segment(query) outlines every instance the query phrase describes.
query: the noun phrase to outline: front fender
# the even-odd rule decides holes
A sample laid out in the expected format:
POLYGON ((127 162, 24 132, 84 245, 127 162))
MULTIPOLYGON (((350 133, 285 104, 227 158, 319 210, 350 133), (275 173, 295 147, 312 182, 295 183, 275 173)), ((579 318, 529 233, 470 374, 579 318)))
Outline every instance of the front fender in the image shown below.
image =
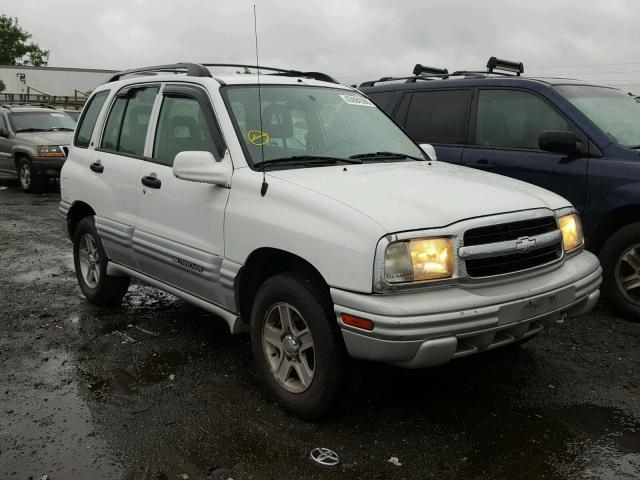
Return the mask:
POLYGON ((243 167, 234 172, 229 200, 225 214, 225 257, 233 261, 244 264, 250 253, 260 248, 272 248, 286 251, 304 259, 316 268, 330 286, 355 291, 368 293, 372 291, 373 268, 375 251, 378 240, 386 233, 380 225, 351 207, 319 193, 267 175, 268 188, 265 197, 261 196, 262 174, 243 167))

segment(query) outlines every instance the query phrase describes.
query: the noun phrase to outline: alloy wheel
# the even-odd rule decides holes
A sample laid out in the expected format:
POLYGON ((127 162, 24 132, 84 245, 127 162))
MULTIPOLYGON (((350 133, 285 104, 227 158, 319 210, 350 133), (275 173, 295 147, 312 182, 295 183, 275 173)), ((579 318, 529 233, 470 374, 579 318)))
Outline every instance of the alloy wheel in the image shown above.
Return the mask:
POLYGON ((625 251, 620 257, 616 266, 615 272, 616 282, 619 289, 628 301, 640 305, 640 245, 634 245, 625 251))
POLYGON ((97 287, 100 279, 100 275, 99 254, 95 239, 90 234, 86 233, 81 236, 78 253, 79 261, 83 279, 88 287, 94 289, 97 287))
POLYGON ((31 171, 29 165, 26 163, 22 163, 19 170, 19 180, 22 188, 26 190, 30 188, 31 182, 31 171))
POLYGON ((279 384, 289 392, 294 393, 301 393, 308 389, 312 383, 315 371, 315 352, 312 334, 305 320, 298 310, 288 303, 277 303, 270 307, 265 314, 262 332, 262 340, 263 350, 272 373, 279 384))

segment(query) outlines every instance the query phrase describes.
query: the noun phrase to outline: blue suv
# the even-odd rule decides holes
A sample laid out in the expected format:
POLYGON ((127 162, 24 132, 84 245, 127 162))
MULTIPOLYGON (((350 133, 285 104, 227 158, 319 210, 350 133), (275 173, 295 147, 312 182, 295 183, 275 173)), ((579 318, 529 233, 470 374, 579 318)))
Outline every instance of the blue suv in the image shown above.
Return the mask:
POLYGON ((567 79, 523 77, 523 64, 492 58, 484 71, 449 71, 416 65, 412 76, 386 78, 361 84, 359 88, 392 117, 419 143, 430 143, 435 147, 438 159, 519 179, 551 190, 569 199, 581 214, 587 247, 599 256, 604 270, 603 293, 609 304, 625 317, 636 322, 640 321, 640 104, 617 89, 567 79))

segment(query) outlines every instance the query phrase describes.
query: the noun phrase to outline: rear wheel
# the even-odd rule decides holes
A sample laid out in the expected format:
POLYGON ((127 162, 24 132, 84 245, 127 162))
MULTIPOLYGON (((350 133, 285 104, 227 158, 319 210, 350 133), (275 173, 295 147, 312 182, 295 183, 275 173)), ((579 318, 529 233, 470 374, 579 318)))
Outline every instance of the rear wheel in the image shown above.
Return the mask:
POLYGON ((251 341, 255 363, 263 382, 281 406, 295 415, 307 419, 318 418, 339 408, 344 395, 348 390, 352 367, 341 337, 331 306, 326 305, 315 283, 297 273, 278 274, 266 281, 258 291, 251 315, 251 341))
POLYGON ((80 221, 75 231, 73 248, 75 272, 81 289, 86 298, 93 304, 108 304, 119 303, 127 291, 130 283, 130 277, 111 276, 107 274, 107 258, 92 217, 86 217, 80 221))
POLYGON ((40 193, 44 188, 46 183, 44 178, 40 175, 36 173, 30 160, 26 156, 19 159, 17 167, 17 175, 19 188, 24 191, 30 193, 40 193))
POLYGON ((640 222, 635 222, 624 227, 615 232, 605 243, 600 253, 600 259, 603 269, 603 280, 602 289, 605 298, 612 308, 625 318, 636 323, 640 321, 640 222))

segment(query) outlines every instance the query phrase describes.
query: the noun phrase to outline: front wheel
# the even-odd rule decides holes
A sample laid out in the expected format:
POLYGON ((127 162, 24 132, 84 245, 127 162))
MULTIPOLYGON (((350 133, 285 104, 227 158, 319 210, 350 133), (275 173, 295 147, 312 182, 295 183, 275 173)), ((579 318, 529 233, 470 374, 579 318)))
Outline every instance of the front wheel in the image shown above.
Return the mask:
POLYGON ((17 167, 17 175, 19 188, 24 192, 33 193, 39 193, 45 188, 45 179, 35 171, 31 162, 28 158, 22 157, 19 161, 17 167))
POLYGON ((603 269, 603 281, 602 288, 604 296, 614 310, 631 322, 640 322, 640 222, 635 222, 624 227, 615 232, 605 243, 600 253, 600 259, 603 269))
POLYGON ((83 293, 90 302, 98 305, 119 303, 127 291, 130 283, 130 277, 112 276, 107 274, 107 258, 92 217, 86 217, 79 222, 74 234, 73 250, 75 271, 78 282, 83 293))
POLYGON ((251 340, 254 359, 263 382, 281 406, 295 415, 308 420, 328 414, 341 403, 341 398, 348 389, 351 366, 331 306, 325 304, 315 283, 296 273, 275 275, 264 283, 257 294, 251 316, 251 340))

